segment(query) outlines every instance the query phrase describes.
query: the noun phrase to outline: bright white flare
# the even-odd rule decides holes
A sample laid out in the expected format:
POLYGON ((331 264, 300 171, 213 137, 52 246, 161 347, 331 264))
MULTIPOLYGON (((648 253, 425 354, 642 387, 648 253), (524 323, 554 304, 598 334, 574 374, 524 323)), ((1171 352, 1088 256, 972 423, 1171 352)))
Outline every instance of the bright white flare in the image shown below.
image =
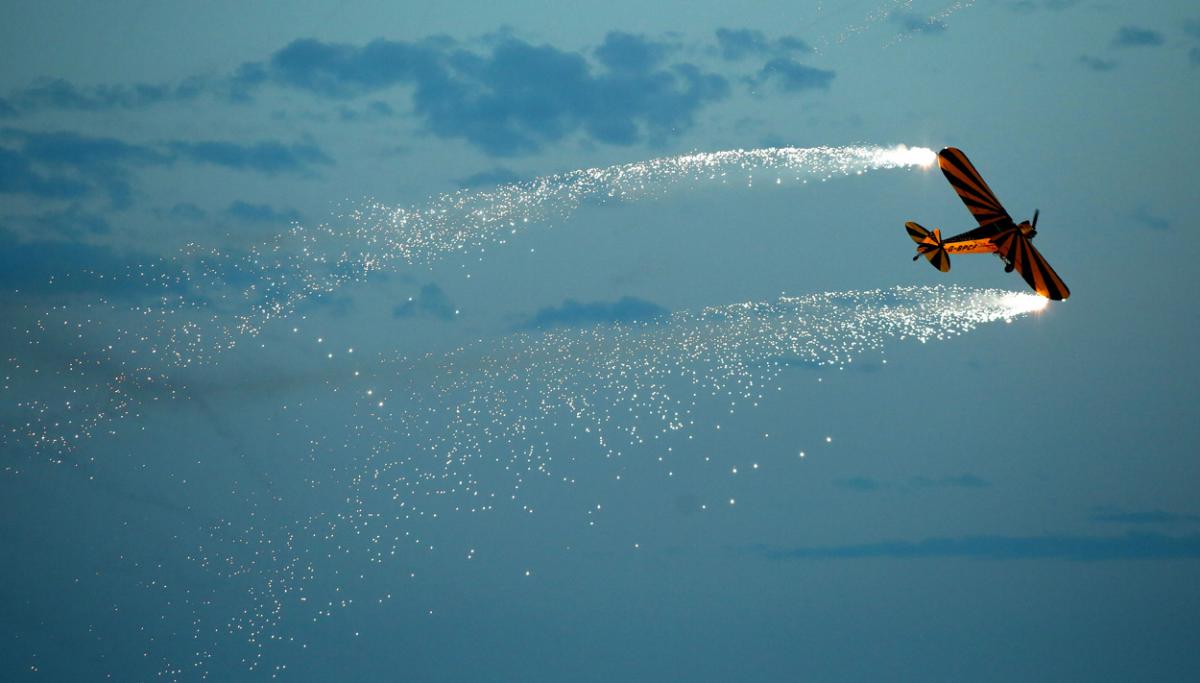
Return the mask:
POLYGON ((999 305, 1009 312, 1006 318, 1038 312, 1046 308, 1050 299, 1037 295, 1023 293, 1010 292, 999 295, 999 305))
POLYGON ((883 149, 878 152, 880 165, 888 165, 900 167, 917 166, 929 168, 936 162, 937 156, 933 150, 923 147, 909 147, 902 144, 889 149, 883 149))

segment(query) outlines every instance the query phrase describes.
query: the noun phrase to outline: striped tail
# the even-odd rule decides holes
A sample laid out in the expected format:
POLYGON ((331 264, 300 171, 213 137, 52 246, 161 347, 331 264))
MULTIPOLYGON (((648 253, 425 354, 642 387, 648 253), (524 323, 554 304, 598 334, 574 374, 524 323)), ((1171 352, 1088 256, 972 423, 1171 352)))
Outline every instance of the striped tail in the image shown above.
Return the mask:
POLYGON ((943 245, 940 229, 936 229, 931 232, 913 222, 907 222, 905 226, 909 236, 917 245, 917 255, 913 257, 914 262, 923 254, 933 266, 942 272, 948 272, 950 268, 950 258, 943 245))

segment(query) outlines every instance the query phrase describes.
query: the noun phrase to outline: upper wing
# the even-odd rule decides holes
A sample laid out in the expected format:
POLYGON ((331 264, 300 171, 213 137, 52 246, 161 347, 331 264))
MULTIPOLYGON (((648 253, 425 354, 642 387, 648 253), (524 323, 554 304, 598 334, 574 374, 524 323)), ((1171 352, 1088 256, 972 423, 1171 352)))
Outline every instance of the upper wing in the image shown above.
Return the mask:
POLYGON ((1017 230, 1012 230, 997 241, 997 247, 1000 254, 1013 265, 1031 287, 1041 295, 1053 300, 1066 300, 1070 294, 1069 289, 1028 239, 1017 230))
POLYGON ((1003 221, 1011 221, 1011 218, 963 152, 957 148, 947 147, 939 153, 939 166, 947 179, 981 226, 1003 221))

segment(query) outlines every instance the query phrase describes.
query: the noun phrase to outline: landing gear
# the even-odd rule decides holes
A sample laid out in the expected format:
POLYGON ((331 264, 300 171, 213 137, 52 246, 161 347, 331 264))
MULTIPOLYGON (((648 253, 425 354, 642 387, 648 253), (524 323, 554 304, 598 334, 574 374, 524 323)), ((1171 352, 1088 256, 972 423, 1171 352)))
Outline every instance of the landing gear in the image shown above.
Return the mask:
POLYGON ((1015 267, 1013 263, 1007 262, 1006 263, 1004 269, 1005 273, 1012 273, 1015 267))

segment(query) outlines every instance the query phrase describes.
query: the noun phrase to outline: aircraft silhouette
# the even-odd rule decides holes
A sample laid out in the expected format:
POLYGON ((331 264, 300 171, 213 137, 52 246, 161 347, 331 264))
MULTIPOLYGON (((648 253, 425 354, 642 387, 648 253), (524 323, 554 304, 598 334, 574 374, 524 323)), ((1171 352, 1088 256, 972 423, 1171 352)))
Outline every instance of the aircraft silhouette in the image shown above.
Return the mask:
POLYGON ((978 222, 979 227, 943 240, 939 229, 930 231, 912 221, 905 224, 909 237, 917 243, 915 260, 924 255, 934 267, 943 272, 950 270, 949 254, 984 253, 997 253, 1005 265, 1005 272, 1016 270, 1037 293, 1052 300, 1066 300, 1070 290, 1031 243, 1036 234, 1036 227, 1039 211, 1035 210, 1032 220, 1016 224, 1003 207, 963 152, 949 146, 938 153, 938 161, 942 172, 978 222))

